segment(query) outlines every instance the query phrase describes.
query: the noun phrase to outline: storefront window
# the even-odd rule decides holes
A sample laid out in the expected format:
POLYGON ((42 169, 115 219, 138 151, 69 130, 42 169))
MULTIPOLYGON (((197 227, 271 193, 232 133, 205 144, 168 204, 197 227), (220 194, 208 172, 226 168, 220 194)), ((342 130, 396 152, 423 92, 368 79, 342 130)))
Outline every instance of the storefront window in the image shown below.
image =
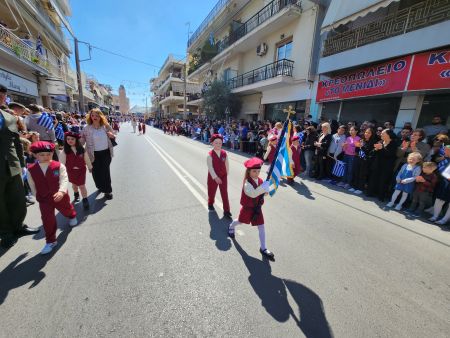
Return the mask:
POLYGON ((36 104, 37 102, 35 97, 26 96, 13 93, 9 93, 8 96, 10 100, 10 102, 17 102, 27 106, 31 104, 36 104))
POLYGON ((426 95, 423 103, 422 108, 417 126, 421 127, 432 124, 431 123, 433 116, 438 115, 443 119, 444 124, 450 129, 450 94, 444 94, 442 95, 426 95))
POLYGON ((377 124, 381 124, 387 121, 395 121, 399 110, 401 99, 400 97, 396 98, 363 99, 357 100, 344 101, 339 121, 340 122, 356 121, 358 125, 365 121, 370 121, 374 120, 377 124))
POLYGON ((265 119, 273 121, 282 121, 286 120, 287 114, 283 111, 290 106, 296 111, 296 116, 292 119, 298 120, 304 116, 306 104, 305 100, 301 101, 283 102, 281 103, 265 104, 265 119))

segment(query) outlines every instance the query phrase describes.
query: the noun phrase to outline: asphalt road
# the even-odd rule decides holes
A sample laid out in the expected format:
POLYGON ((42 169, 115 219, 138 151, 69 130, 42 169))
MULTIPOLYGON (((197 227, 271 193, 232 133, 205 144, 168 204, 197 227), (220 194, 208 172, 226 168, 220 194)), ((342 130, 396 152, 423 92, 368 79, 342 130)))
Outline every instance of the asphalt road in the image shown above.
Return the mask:
MULTIPOLYGON (((59 217, 58 249, 46 258, 38 254, 44 243, 43 234, 22 238, 10 251, 0 251, 0 337, 193 337, 448 337, 450 330, 450 233, 420 220, 408 220, 402 213, 384 211, 376 203, 310 181, 297 178, 295 186, 282 186, 273 198, 267 198, 264 208, 268 247, 276 254, 276 262, 263 261, 259 252, 257 229, 240 224, 234 243, 227 238, 227 221, 223 220, 219 202, 215 214, 206 211, 206 156, 209 146, 183 137, 169 136, 149 127, 145 137, 132 134, 130 125, 123 125, 112 166, 114 200, 105 201, 95 194, 92 180, 89 176, 91 210, 86 214, 78 204, 79 216, 84 222, 70 230, 64 217, 59 217)), ((245 156, 230 153, 229 195, 233 214, 238 214, 245 156)), ((29 207, 26 222, 34 227, 40 225, 38 207, 29 207)))

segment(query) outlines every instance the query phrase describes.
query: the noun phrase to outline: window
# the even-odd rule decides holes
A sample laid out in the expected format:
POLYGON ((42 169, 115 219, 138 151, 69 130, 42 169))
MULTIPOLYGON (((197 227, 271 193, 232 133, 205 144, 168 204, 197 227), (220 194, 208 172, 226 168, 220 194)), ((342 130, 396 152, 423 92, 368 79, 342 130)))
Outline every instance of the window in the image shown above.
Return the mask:
POLYGON ((290 41, 281 45, 278 45, 277 50, 277 60, 288 59, 290 60, 292 55, 292 41, 290 41))

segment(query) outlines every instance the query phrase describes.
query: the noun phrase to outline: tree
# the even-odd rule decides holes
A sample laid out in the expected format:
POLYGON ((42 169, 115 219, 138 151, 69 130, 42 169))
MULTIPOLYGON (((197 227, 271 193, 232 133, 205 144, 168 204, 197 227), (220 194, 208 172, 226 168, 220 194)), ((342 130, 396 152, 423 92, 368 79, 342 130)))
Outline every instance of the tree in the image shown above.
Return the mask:
POLYGON ((241 102, 239 97, 231 92, 230 88, 226 85, 227 84, 223 81, 214 80, 208 88, 203 95, 203 106, 204 110, 208 117, 215 119, 224 119, 227 107, 232 116, 236 116, 239 111, 241 106, 241 102))

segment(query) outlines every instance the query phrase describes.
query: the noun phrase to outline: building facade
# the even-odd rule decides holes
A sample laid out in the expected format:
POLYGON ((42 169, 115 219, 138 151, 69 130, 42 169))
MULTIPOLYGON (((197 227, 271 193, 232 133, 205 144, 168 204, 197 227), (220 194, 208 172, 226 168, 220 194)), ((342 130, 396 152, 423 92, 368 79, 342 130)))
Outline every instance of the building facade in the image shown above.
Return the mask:
POLYGON ((118 91, 118 95, 112 95, 112 103, 116 112, 118 111, 122 114, 128 114, 130 107, 129 99, 126 94, 126 90, 124 86, 120 84, 118 91))
MULTIPOLYGON (((188 43, 188 49, 190 57, 189 80, 201 84, 205 88, 216 79, 225 81, 233 93, 240 96, 242 106, 240 112, 230 112, 235 116, 246 120, 269 119, 274 120, 285 119, 284 109, 291 105, 296 111, 298 118, 312 113, 314 115, 317 111, 313 96, 320 42, 320 25, 327 7, 327 1, 319 1, 275 0, 271 1, 255 0, 232 0, 228 1, 220 1, 197 30, 193 34, 188 43)), ((188 103, 201 106, 201 98, 188 103)))
POLYGON ((345 121, 353 120, 361 122, 365 120, 375 120, 379 122, 393 120, 397 128, 401 128, 405 122, 411 122, 414 127, 420 127, 431 123, 432 115, 440 115, 450 129, 450 33, 450 2, 446 0, 394 0, 390 1, 364 0, 346 0, 343 7, 342 2, 333 0, 322 25, 322 37, 323 43, 319 68, 320 77, 317 86, 317 99, 320 103, 321 115, 327 118, 345 121))

